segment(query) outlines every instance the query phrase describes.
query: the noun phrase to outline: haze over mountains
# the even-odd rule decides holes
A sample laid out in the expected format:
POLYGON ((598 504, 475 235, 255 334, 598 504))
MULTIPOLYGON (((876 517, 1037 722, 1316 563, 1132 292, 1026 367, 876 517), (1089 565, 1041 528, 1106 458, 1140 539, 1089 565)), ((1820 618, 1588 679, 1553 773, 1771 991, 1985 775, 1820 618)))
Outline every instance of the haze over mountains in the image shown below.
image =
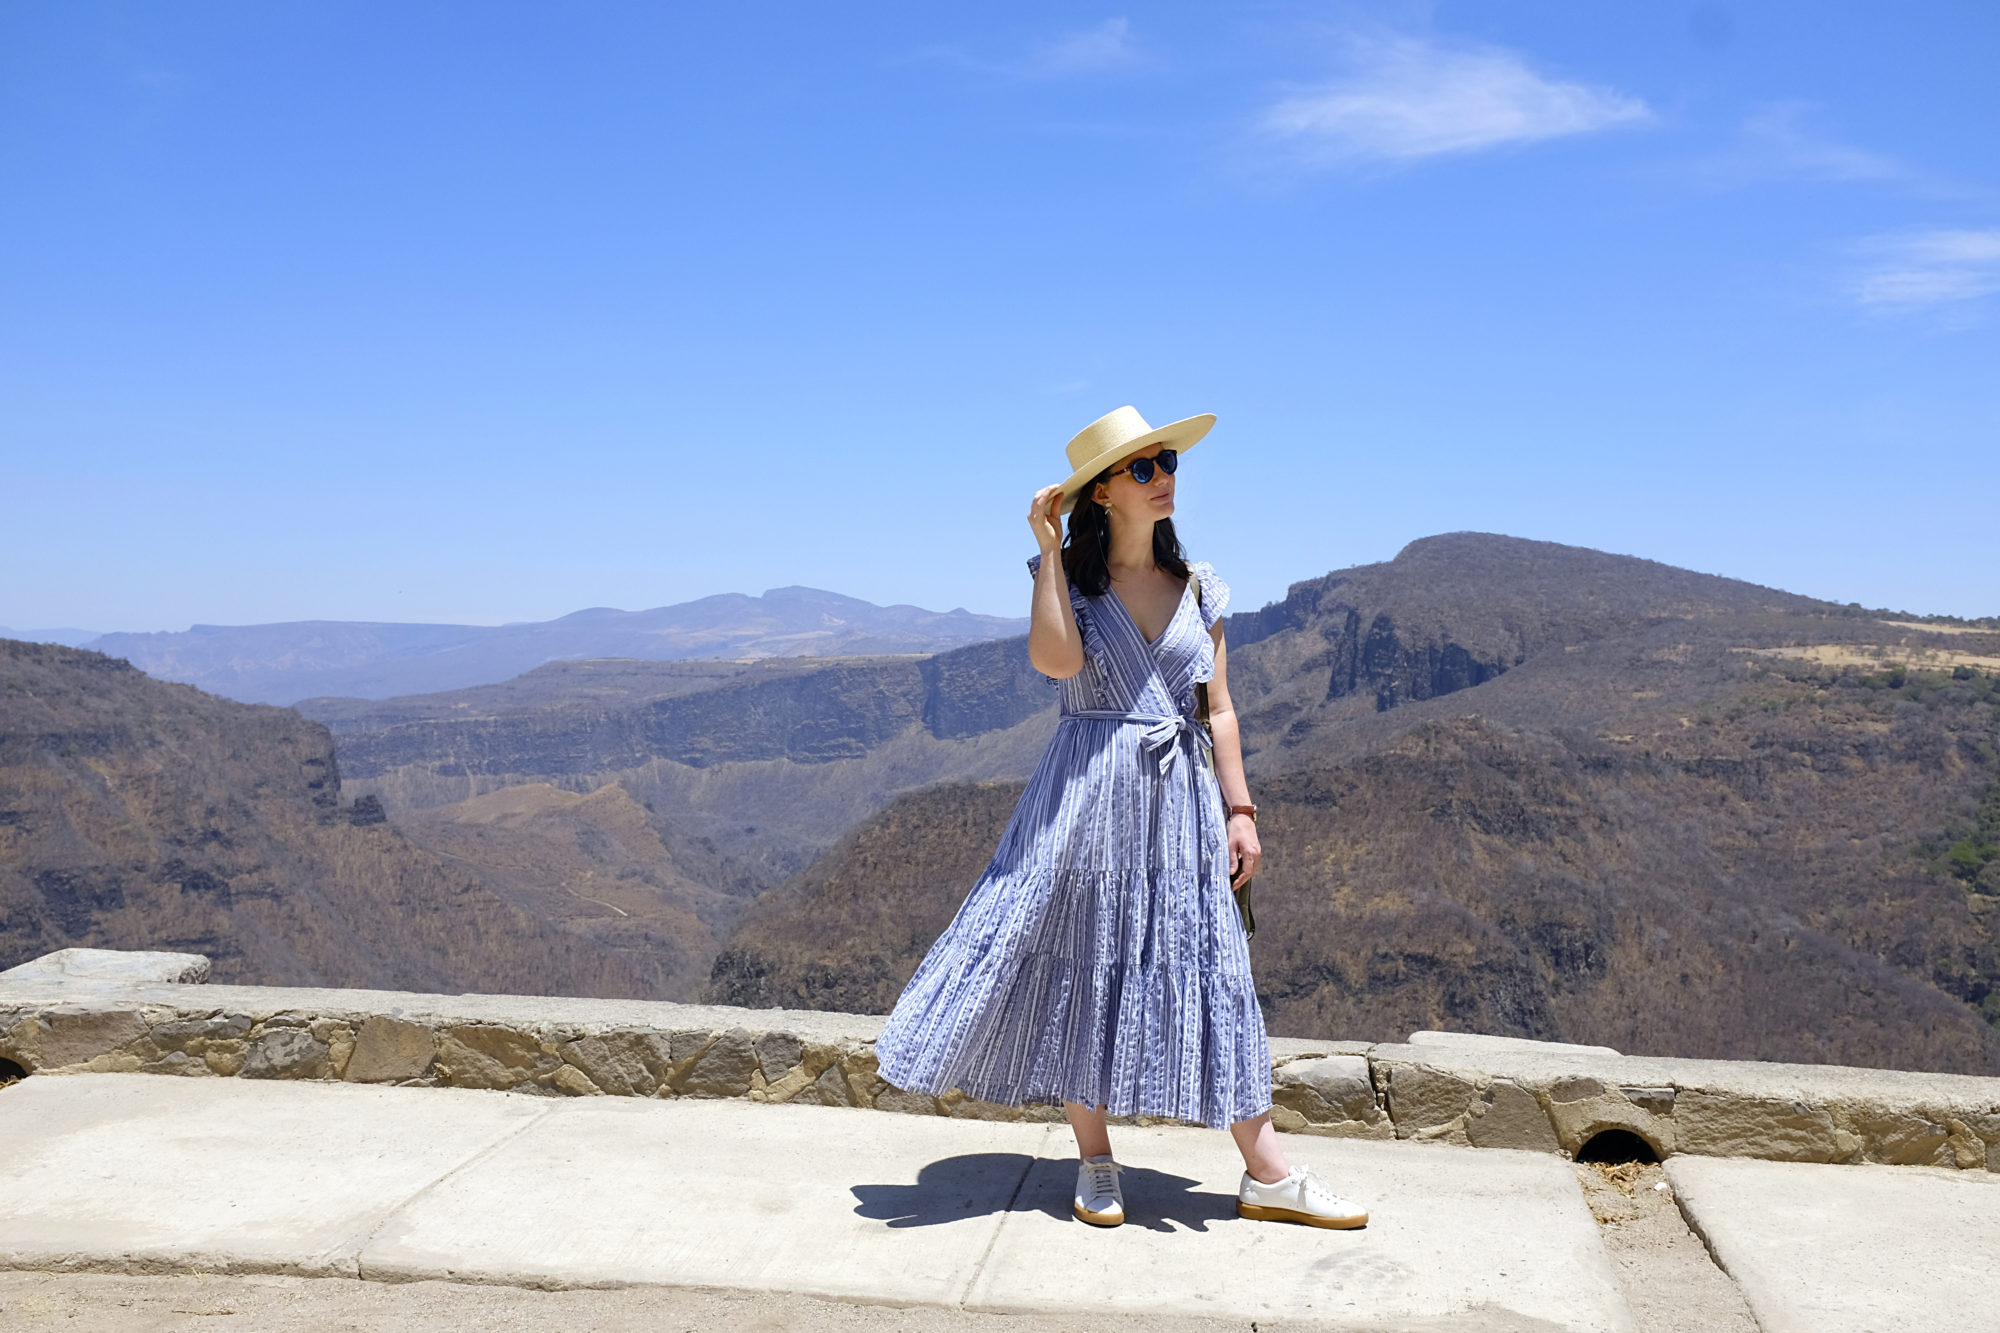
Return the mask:
MULTIPOLYGON (((1912 622, 1626 557, 1477 533, 1416 541, 1393 560, 1295 583, 1284 601, 1227 616, 1231 674, 1266 851, 1252 954, 1268 1019, 1278 1034, 1388 1038, 1431 1026, 1603 1042, 1633 1051, 2000 1072, 2000 625, 1912 622)), ((397 865, 426 865, 483 915, 441 962, 435 938, 458 910, 412 901, 424 924, 410 967, 479 987, 883 1010, 974 882, 1054 724, 1054 693, 1013 636, 923 656, 552 662, 501 683, 387 700, 312 699, 300 726, 337 752, 343 805, 299 789, 312 814, 286 827, 348 828, 397 865)), ((148 860, 83 829, 106 800, 100 771, 126 771, 144 730, 21 722, 64 672, 73 698, 106 688, 86 652, 0 683, 0 965, 26 948, 127 939, 199 870, 228 885, 260 883, 242 860, 196 861, 268 835, 233 832, 246 758, 223 759, 263 733, 228 718, 294 715, 207 699, 197 712, 235 740, 190 748, 189 791, 219 774, 205 828, 164 834, 142 801, 123 806, 177 850, 148 860)), ((223 974, 309 966, 249 914, 223 974)), ((326 913, 366 890, 349 867, 320 880, 326 913)), ((322 831, 289 864, 358 855, 322 831)), ((205 696, 146 681, 155 710, 205 696)))
POLYGON ((728 593, 638 612, 593 607, 554 620, 497 626, 319 621, 243 626, 198 625, 181 632, 103 634, 79 645, 124 659, 157 678, 181 681, 238 701, 288 704, 319 695, 375 699, 497 682, 555 660, 614 657, 648 660, 925 653, 1025 632, 1027 620, 982 616, 960 609, 939 613, 904 604, 885 607, 836 593, 795 586, 769 590, 759 597, 728 593))
POLYGON ((102 631, 65 627, 34 629, 16 629, 0 625, 0 639, 9 639, 28 642, 60 644, 66 646, 80 646, 102 636, 102 631))

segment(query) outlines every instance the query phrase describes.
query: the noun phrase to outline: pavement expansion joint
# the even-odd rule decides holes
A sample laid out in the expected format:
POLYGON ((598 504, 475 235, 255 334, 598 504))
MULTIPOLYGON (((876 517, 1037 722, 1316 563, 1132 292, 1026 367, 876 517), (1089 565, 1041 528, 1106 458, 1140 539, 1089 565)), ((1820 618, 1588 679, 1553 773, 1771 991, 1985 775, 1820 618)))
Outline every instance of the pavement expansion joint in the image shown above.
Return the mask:
POLYGON ((479 1163, 501 1151, 507 1144, 539 1125, 562 1109, 561 1104, 550 1104, 510 1129, 502 1131, 483 1146, 447 1168, 397 1201, 384 1205, 377 1213, 353 1249, 356 1276, 366 1279, 372 1278, 362 1257, 383 1229, 395 1218, 432 1191, 441 1187, 461 1173, 475 1168, 479 1163))
POLYGON ((963 1309, 971 1297, 971 1293, 984 1273, 1009 1219, 1013 1215, 1036 1164, 1057 1134, 1056 1126, 1044 1125, 1041 1146, 1021 1164, 1019 1174, 984 1248, 953 1303, 963 1309))

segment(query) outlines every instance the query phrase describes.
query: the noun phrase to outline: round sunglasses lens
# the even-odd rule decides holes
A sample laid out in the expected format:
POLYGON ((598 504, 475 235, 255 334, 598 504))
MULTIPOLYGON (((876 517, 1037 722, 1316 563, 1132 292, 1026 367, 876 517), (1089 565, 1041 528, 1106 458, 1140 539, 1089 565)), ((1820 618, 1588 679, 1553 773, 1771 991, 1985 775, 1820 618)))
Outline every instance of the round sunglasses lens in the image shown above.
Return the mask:
POLYGON ((1150 482, 1153 476, 1154 464, 1152 459, 1141 458, 1133 460, 1129 467, 1130 474, 1134 481, 1142 485, 1150 482))
POLYGON ((1164 472, 1171 475, 1177 471, 1177 450, 1170 449, 1163 449, 1156 455, 1154 460, 1164 472))

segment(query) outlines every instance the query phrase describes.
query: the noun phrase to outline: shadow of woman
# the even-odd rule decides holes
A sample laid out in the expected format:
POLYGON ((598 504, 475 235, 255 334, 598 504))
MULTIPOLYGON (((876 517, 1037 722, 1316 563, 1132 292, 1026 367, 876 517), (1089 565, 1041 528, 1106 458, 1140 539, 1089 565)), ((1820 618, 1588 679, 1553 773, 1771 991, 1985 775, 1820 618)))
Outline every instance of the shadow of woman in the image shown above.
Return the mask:
MULTIPOLYGON (((1038 1158, 1019 1153, 973 1153, 940 1159, 922 1167, 914 1184, 869 1184, 852 1186, 858 1216, 882 1221, 891 1228, 938 1225, 997 1213, 1037 1211, 1057 1220, 1071 1220, 1077 1162, 1070 1158, 1038 1158)), ((1120 1172, 1128 1225, 1159 1231, 1185 1230, 1206 1231, 1210 1221, 1235 1218, 1235 1195, 1196 1191, 1197 1180, 1129 1164, 1120 1172)))

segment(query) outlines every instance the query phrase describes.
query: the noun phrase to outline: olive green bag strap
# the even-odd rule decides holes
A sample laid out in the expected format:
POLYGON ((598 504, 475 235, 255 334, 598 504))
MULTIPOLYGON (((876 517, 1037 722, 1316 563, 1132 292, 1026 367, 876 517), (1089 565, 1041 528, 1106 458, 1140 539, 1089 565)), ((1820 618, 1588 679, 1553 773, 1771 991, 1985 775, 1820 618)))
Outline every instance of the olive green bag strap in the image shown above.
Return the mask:
MULTIPOLYGON (((1241 921, 1247 938, 1254 936, 1255 922, 1251 901, 1251 881, 1247 879, 1232 891, 1241 921)), ((1210 718, 1207 682, 1199 681, 1194 684, 1195 717, 1202 725, 1204 735, 1207 734, 1210 718)), ((1199 609, 1201 592, 1198 574, 1190 564, 1188 576, 1199 609)), ((1204 758, 1212 772, 1214 768, 1212 745, 1204 741, 1202 748, 1204 758)))

